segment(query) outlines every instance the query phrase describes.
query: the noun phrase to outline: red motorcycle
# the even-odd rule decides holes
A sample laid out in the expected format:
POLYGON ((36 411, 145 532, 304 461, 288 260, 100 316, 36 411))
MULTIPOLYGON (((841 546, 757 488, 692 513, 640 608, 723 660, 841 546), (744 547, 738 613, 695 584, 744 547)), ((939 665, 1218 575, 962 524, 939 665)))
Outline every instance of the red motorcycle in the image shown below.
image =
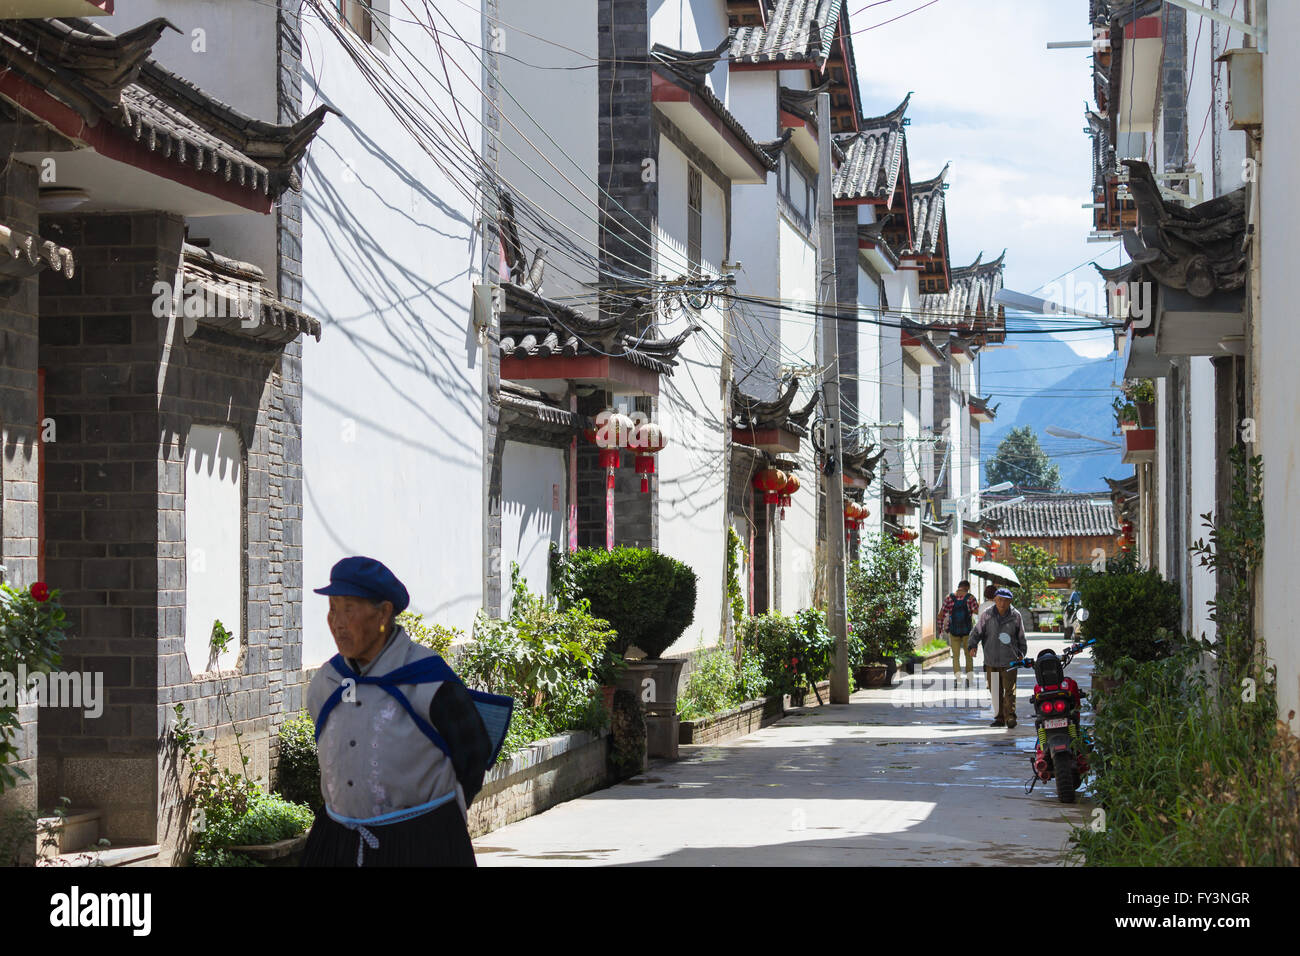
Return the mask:
POLYGON ((1088 695, 1080 690, 1076 682, 1065 675, 1064 669, 1077 654, 1092 644, 1091 641, 1070 645, 1059 658, 1052 649, 1044 649, 1034 660, 1026 659, 1012 663, 1012 667, 1033 666, 1036 682, 1031 700, 1034 710, 1037 747, 1031 760, 1033 772, 1025 792, 1031 793, 1037 782, 1055 779, 1058 798, 1062 803, 1074 803, 1077 789, 1090 769, 1087 754, 1091 744, 1086 731, 1080 727, 1081 702, 1088 695))

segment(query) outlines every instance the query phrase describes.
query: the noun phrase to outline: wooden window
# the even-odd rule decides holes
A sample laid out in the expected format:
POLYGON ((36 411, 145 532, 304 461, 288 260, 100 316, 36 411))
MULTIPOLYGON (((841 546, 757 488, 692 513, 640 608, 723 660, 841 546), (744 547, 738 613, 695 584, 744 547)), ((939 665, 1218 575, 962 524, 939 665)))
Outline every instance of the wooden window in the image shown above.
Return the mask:
POLYGON ((687 206, 688 224, 687 253, 689 266, 692 276, 699 276, 702 271, 702 176, 700 170, 693 166, 688 166, 687 206))
POLYGON ((336 9, 340 19, 344 22, 362 39, 368 43, 373 43, 373 22, 371 9, 372 5, 371 0, 336 0, 336 9))

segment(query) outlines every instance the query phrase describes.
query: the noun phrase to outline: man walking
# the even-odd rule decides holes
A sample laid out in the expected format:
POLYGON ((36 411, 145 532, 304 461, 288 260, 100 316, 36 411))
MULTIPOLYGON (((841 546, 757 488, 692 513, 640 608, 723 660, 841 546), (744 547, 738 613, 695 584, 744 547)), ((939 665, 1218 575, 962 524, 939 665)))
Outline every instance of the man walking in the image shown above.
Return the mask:
MULTIPOLYGON (((953 660, 954 676, 954 687, 960 670, 960 655, 977 618, 978 605, 974 596, 970 591, 970 581, 964 580, 958 583, 956 592, 947 596, 939 615, 938 629, 939 633, 947 633, 953 660)), ((974 652, 968 647, 965 651, 966 666, 965 671, 965 686, 969 687, 973 672, 974 652)))
POLYGON ((993 701, 996 716, 989 726, 1014 728, 1016 724, 1015 703, 1016 681, 1016 669, 1007 666, 1013 661, 1023 659, 1027 653, 1027 640, 1020 612, 1011 606, 1012 594, 1009 589, 999 588, 994 595, 994 606, 981 615, 968 641, 968 649, 972 651, 978 645, 983 645, 985 674, 993 701))

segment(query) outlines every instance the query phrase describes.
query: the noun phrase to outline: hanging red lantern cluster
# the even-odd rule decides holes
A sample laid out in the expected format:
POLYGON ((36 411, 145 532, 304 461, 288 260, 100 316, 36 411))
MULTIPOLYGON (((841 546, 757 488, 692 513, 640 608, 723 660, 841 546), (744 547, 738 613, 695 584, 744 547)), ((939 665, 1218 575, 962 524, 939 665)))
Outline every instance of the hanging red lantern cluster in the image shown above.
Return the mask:
POLYGON ((786 507, 790 506, 792 502, 792 494, 800 489, 801 486, 798 478, 791 473, 788 473, 784 484, 779 493, 780 517, 784 521, 786 507))
POLYGON ((987 553, 986 549, 981 546, 973 549, 972 552, 977 561, 982 561, 987 553))
POLYGON ((649 476, 655 475, 655 455, 665 447, 668 440, 663 428, 659 423, 645 422, 637 428, 632 437, 632 447, 636 453, 635 465, 637 474, 641 476, 641 492, 649 493, 649 476))
POLYGON ((768 467, 759 472, 753 479, 753 485, 756 490, 763 492, 765 505, 780 505, 780 498, 790 477, 787 473, 773 467, 768 467))
POLYGON ((870 511, 864 506, 850 499, 845 501, 844 506, 844 512, 847 529, 856 529, 870 515, 870 511))
POLYGON ((909 528, 903 528, 896 535, 898 542, 907 543, 912 541, 919 537, 919 533, 909 528))
POLYGON ((989 546, 989 551, 991 556, 996 557, 1001 545, 999 541, 995 540, 991 540, 989 546))
POLYGON ((615 472, 621 465, 620 448, 635 454, 636 473, 641 476, 641 492, 649 492, 649 476, 656 474, 655 455, 666 446, 668 439, 661 424, 646 421, 639 424, 629 416, 608 408, 596 417, 597 428, 584 430, 584 437, 601 448, 599 461, 607 474, 607 491, 615 488, 615 472))

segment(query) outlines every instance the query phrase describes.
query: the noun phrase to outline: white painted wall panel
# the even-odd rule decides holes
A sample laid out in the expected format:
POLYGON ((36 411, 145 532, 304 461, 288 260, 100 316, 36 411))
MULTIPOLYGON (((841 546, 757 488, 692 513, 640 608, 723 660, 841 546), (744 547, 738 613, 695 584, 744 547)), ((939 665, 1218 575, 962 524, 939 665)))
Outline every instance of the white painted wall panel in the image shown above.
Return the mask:
POLYGON ((243 578, 243 453, 237 434, 233 428, 192 425, 187 439, 184 477, 186 582, 184 630, 185 650, 192 675, 209 671, 210 643, 214 622, 219 620, 234 639, 214 663, 223 670, 236 665, 242 632, 243 578))
POLYGON ((502 464, 501 549, 502 610, 508 614, 511 604, 511 563, 518 564, 523 578, 534 593, 546 593, 549 582, 549 563, 550 545, 563 546, 565 505, 567 498, 565 452, 560 449, 506 441, 502 464))

